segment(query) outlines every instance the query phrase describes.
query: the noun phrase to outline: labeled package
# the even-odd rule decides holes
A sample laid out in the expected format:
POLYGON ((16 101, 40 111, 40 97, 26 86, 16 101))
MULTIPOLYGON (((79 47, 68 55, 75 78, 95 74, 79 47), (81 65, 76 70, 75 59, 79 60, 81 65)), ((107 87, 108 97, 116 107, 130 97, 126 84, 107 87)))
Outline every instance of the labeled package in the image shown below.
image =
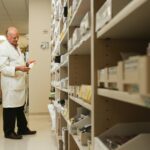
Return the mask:
POLYGON ((120 11, 130 2, 133 0, 106 0, 106 1, 101 7, 96 14, 96 31, 98 31, 100 29, 115 16, 120 11))

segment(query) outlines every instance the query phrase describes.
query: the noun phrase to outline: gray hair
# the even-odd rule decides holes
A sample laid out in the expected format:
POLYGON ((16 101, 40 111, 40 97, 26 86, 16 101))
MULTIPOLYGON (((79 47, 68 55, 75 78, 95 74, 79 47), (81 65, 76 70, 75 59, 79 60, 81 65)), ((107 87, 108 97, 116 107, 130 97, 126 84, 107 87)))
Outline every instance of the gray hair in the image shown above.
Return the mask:
POLYGON ((12 33, 12 31, 14 31, 18 32, 17 28, 12 26, 10 27, 8 27, 6 31, 6 36, 9 35, 13 34, 12 33))

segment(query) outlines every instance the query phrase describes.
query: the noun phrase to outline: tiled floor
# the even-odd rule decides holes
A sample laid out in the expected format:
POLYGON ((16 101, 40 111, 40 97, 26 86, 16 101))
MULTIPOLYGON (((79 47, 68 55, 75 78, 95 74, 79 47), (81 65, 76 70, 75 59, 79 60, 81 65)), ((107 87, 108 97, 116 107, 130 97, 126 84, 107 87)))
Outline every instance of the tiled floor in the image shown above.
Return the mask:
POLYGON ((0 106, 0 150, 57 150, 55 134, 50 128, 50 119, 49 115, 32 115, 28 117, 29 125, 30 129, 38 130, 36 135, 31 135, 23 136, 23 139, 19 140, 15 140, 7 139, 3 137, 2 124, 2 111, 0 106))

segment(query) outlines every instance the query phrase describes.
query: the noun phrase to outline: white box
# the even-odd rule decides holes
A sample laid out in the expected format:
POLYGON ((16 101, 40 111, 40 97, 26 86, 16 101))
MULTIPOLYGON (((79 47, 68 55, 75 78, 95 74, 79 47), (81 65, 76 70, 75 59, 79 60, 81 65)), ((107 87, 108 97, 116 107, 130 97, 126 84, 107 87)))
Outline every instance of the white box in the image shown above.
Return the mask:
POLYGON ((61 64, 68 60, 68 53, 65 53, 67 54, 61 55, 61 64))
POLYGON ((70 6, 68 12, 68 21, 70 21, 72 17, 73 13, 72 8, 72 6, 70 6))
POLYGON ((63 79, 62 79, 60 83, 61 83, 61 88, 66 89, 68 89, 68 77, 63 79))
POLYGON ((109 21, 121 10, 131 1, 133 0, 106 0, 106 1, 98 11, 96 14, 96 31, 98 31, 100 29, 109 21))
POLYGON ((74 31, 72 39, 73 46, 79 42, 81 36, 80 33, 80 28, 76 28, 74 31))
MULTIPOLYGON (((127 141, 123 144, 116 148, 113 149, 117 150, 137 150, 135 147, 136 147, 135 145, 134 149, 132 147, 133 146, 131 143, 132 146, 130 147, 127 147, 126 146, 131 144, 130 143, 131 142, 137 139, 140 139, 138 138, 142 136, 139 134, 146 133, 150 133, 150 123, 122 123, 124 124, 120 124, 116 125, 100 135, 100 136, 95 138, 94 141, 94 150, 101 150, 99 149, 105 150, 109 150, 111 149, 107 147, 104 143, 104 140, 106 143, 106 138, 109 139, 111 138, 109 137, 118 136, 123 137, 130 136, 132 137, 133 135, 133 138, 127 141), (125 147, 126 147, 127 148, 123 148, 125 147)), ((149 142, 148 144, 150 143, 150 139, 149 138, 149 142)), ((143 149, 138 149, 141 150, 143 149)), ((143 150, 145 150, 144 148, 143 150)))
POLYGON ((82 20, 80 26, 80 31, 81 35, 85 35, 90 29, 90 25, 91 27, 90 22, 91 24, 90 12, 86 13, 86 14, 82 20))

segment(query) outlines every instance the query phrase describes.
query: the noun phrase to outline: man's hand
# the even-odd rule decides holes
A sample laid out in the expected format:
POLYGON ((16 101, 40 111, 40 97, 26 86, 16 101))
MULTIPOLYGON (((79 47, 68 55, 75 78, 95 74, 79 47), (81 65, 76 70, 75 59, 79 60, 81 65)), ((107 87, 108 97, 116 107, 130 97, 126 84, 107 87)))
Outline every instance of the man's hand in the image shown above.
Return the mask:
POLYGON ((29 66, 29 65, 36 62, 35 60, 31 60, 27 62, 26 65, 28 68, 29 66))
POLYGON ((23 66, 18 66, 15 68, 15 71, 17 71, 27 72, 31 69, 29 67, 23 66))

